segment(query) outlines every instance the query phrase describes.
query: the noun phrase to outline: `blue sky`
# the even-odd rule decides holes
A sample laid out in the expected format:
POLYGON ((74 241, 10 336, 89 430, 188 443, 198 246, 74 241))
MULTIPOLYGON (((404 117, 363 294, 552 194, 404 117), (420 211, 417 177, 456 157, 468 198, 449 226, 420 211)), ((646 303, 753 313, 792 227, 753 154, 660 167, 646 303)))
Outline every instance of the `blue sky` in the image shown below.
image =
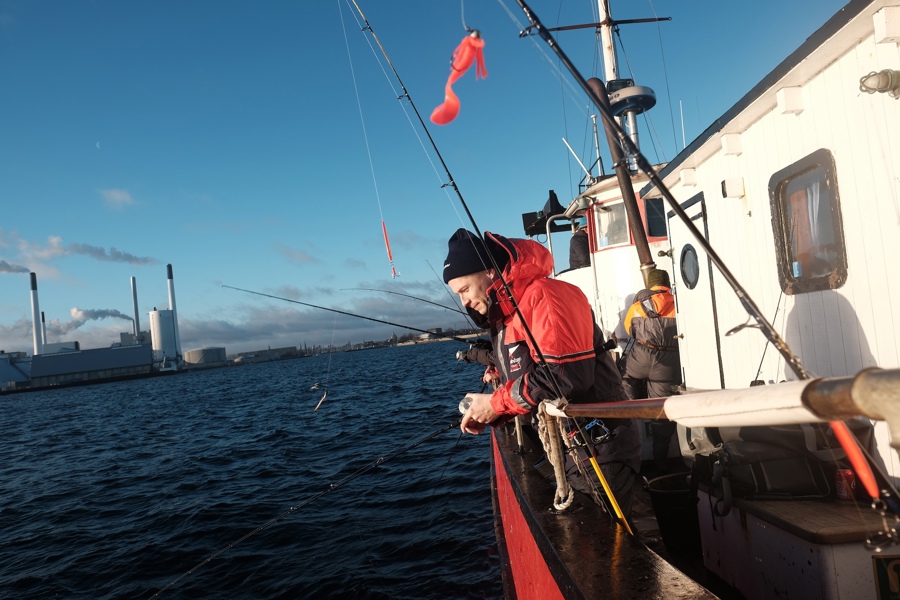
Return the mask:
MULTIPOLYGON (((450 304, 440 277, 447 239, 456 228, 470 225, 408 103, 398 101, 399 85, 345 0, 152 2, 0 0, 0 350, 32 352, 29 271, 35 271, 50 342, 79 340, 84 348, 108 346, 132 326, 131 276, 136 277, 142 330, 149 329, 149 310, 167 308, 166 264, 172 264, 183 349, 224 345, 229 353, 263 348, 382 339, 405 330, 222 288, 226 284, 420 328, 465 326, 460 315, 396 295, 350 288, 388 290, 450 304), (381 233, 382 215, 388 229, 398 278, 393 280, 381 233)), ((588 103, 542 41, 517 35, 527 22, 515 1, 357 0, 427 125, 480 229, 522 237, 522 213, 541 209, 551 188, 565 205, 576 193, 582 172, 561 140, 564 136, 587 164, 592 161, 588 103), (465 34, 463 22, 483 32, 488 78, 476 81, 473 69, 453 86, 462 103, 459 117, 446 127, 433 126, 427 118, 442 101, 451 53, 465 34)), ((688 143, 845 4, 835 0, 731 2, 660 0, 611 4, 614 18, 673 17, 668 23, 621 26, 620 71, 657 91, 658 105, 640 124, 643 150, 653 163, 669 160, 682 148, 681 114, 688 143)), ((548 27, 593 21, 596 2, 531 0, 530 6, 548 27)), ((603 73, 592 29, 556 34, 561 46, 586 77, 603 73)))

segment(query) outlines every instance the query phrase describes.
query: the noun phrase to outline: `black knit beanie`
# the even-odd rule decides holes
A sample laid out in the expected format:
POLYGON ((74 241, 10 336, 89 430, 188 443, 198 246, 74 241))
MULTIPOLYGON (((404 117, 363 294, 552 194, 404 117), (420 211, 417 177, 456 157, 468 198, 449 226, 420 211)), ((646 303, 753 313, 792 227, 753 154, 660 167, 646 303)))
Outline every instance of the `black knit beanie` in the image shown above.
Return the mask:
POLYGON ((446 283, 455 278, 494 268, 489 255, 493 255, 500 269, 504 268, 509 259, 508 253, 489 238, 485 244, 478 236, 461 227, 451 237, 448 242, 448 254, 444 264, 443 273, 443 279, 446 283))

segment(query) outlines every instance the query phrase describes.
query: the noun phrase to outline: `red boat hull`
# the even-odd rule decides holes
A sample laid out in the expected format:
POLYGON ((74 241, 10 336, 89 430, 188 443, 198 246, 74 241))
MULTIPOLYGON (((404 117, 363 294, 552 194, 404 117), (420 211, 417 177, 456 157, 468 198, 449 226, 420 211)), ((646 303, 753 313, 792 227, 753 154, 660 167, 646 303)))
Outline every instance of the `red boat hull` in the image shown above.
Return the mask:
POLYGON ((492 488, 497 539, 500 550, 506 597, 519 600, 590 599, 678 598, 691 599, 717 598, 712 593, 676 569, 619 526, 586 496, 579 495, 571 508, 560 514, 552 510, 553 482, 535 468, 534 464, 542 455, 536 448, 521 454, 511 428, 492 429, 492 488))

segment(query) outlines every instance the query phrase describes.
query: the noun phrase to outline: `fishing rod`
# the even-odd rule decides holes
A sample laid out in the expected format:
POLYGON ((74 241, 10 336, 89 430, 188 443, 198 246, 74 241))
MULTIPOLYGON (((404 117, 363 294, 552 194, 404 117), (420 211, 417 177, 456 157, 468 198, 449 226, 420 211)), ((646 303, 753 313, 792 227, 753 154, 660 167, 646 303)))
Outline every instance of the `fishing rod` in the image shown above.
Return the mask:
MULTIPOLYGON (((756 321, 755 325, 744 324, 732 329, 731 334, 747 327, 758 328, 783 357, 788 365, 800 380, 810 380, 812 376, 771 323, 766 318, 744 287, 740 283, 665 184, 648 160, 611 114, 608 101, 604 102, 601 96, 605 94, 605 86, 598 79, 585 80, 581 74, 536 15, 524 0, 516 0, 532 25, 520 33, 520 37, 527 37, 532 29, 547 43, 597 108, 608 131, 613 133, 619 145, 634 159, 635 163, 664 198, 671 209, 676 214, 728 283, 747 313, 756 321)), ((873 501, 873 508, 880 495, 872 469, 866 462, 861 450, 861 446, 843 421, 836 420, 829 423, 853 467, 873 501)))
MULTIPOLYGON (((452 175, 440 151, 429 130, 380 40, 358 4, 356 0, 350 0, 356 9, 365 25, 362 30, 369 32, 377 45, 394 75, 403 93, 398 99, 404 98, 408 101, 444 170, 448 180, 442 187, 451 187, 456 195, 470 222, 478 239, 486 248, 486 240, 452 175)), ((483 265, 487 268, 493 268, 504 291, 521 323, 524 332, 538 360, 538 365, 544 372, 558 397, 564 397, 561 388, 532 332, 530 327, 521 310, 511 287, 502 274, 502 270, 493 254, 488 251, 489 265, 483 265)))
POLYGON ((705 237, 700 231, 665 184, 647 159, 615 119, 596 91, 581 74, 536 15, 524 0, 516 0, 532 25, 520 33, 520 37, 527 37, 532 29, 547 43, 597 108, 606 126, 615 136, 619 144, 627 154, 633 157, 638 167, 648 178, 665 199, 669 206, 685 225, 732 288, 744 308, 758 323, 752 327, 759 328, 767 338, 780 352, 799 379, 809 379, 810 375, 801 362, 766 318, 762 312, 705 237))
POLYGON ((460 313, 465 315, 465 313, 456 307, 450 307, 426 299, 394 291, 366 288, 342 288, 341 291, 349 290, 354 291, 369 291, 387 293, 406 297, 437 306, 444 309, 460 313))
POLYGON ((333 491, 342 487, 360 476, 393 459, 411 450, 449 430, 459 426, 461 420, 457 420, 440 429, 403 447, 397 449, 377 459, 371 463, 355 471, 337 482, 331 484, 326 488, 300 503, 292 507, 218 551, 175 579, 152 595, 149 600, 155 599, 183 579, 244 541, 287 517, 301 508, 333 491))
MULTIPOLYGON (((370 32, 392 70, 403 92, 403 96, 408 100, 419 121, 421 127, 425 132, 449 180, 447 184, 452 187, 472 226, 476 235, 483 246, 487 247, 486 240, 456 183, 425 123, 412 100, 405 86, 373 29, 355 0, 351 0, 365 23, 365 29, 370 32)), ((524 333, 537 359, 538 368, 542 370, 546 376, 547 380, 558 398, 564 397, 560 384, 535 337, 528 322, 520 308, 519 304, 493 253, 487 252, 490 263, 496 274, 497 278, 521 324, 524 333)), ((601 482, 612 500, 614 507, 619 508, 595 460, 594 467, 601 482)), ((628 531, 632 533, 626 520, 622 518, 628 531)), ((617 511, 618 516, 622 517, 621 511, 617 511)))
MULTIPOLYGON (((356 0, 351 0, 357 11, 365 24, 364 31, 369 31, 395 76, 403 92, 402 98, 406 98, 415 114, 443 168, 448 180, 443 187, 452 187, 474 230, 475 234, 483 246, 487 247, 485 238, 455 181, 427 126, 422 118, 391 60, 370 24, 363 13, 356 0)), ((521 324, 522 329, 537 360, 537 367, 543 371, 550 386, 557 397, 564 397, 560 384, 535 337, 522 311, 509 283, 503 275, 503 271, 500 267, 493 253, 487 252, 490 265, 495 271, 497 278, 521 324)), ((598 477, 604 482, 604 478, 598 467, 598 477)), ((489 265, 484 265, 487 270, 489 265)))
POLYGON ((335 313, 389 325, 399 327, 413 331, 430 334, 440 338, 449 339, 469 344, 471 340, 456 336, 441 333, 437 333, 407 325, 387 321, 330 308, 320 306, 291 299, 223 284, 222 287, 260 296, 266 297, 335 313))

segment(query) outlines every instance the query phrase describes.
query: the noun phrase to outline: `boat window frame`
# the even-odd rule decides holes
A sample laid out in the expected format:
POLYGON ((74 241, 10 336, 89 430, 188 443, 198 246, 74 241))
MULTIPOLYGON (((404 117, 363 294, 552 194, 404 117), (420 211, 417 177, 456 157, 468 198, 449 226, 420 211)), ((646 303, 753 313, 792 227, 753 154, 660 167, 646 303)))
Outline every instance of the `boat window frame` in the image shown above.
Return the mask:
POLYGON ((655 197, 648 197, 639 199, 639 205, 646 235, 649 243, 658 242, 663 242, 668 240, 667 220, 667 208, 665 200, 660 196, 655 197), (662 235, 652 235, 650 229, 650 221, 648 217, 649 212, 647 205, 648 202, 658 202, 661 211, 660 214, 661 221, 664 231, 662 235))
POLYGON ((611 249, 625 247, 633 245, 633 241, 630 226, 630 221, 624 204, 624 200, 621 197, 599 202, 592 203, 591 208, 594 232, 591 239, 593 246, 591 249, 592 253, 601 252, 611 249), (613 205, 620 205, 622 208, 622 214, 624 218, 624 225, 627 236, 626 240, 615 244, 601 245, 600 228, 600 219, 602 214, 613 209, 607 208, 613 205))
POLYGON ((847 253, 844 238, 836 165, 833 154, 825 148, 821 148, 773 174, 768 185, 776 259, 779 282, 784 293, 793 295, 843 287, 847 277, 847 253), (830 233, 834 242, 822 246, 833 260, 832 268, 826 273, 810 276, 803 275, 803 266, 794 254, 792 240, 790 198, 787 193, 792 183, 799 182, 801 177, 812 177, 818 169, 823 173, 817 180, 820 186, 820 197, 828 202, 827 212, 817 211, 822 216, 830 216, 831 230, 821 230, 830 233))

